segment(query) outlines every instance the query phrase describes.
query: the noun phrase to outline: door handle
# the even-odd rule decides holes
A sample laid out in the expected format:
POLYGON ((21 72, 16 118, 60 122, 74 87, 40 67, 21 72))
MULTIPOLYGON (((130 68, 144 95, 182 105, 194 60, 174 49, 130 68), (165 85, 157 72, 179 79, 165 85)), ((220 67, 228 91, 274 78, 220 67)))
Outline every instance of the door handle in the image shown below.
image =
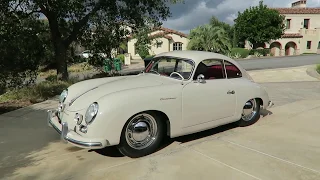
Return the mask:
POLYGON ((234 90, 230 91, 230 90, 226 93, 229 94, 235 94, 235 91, 234 90))

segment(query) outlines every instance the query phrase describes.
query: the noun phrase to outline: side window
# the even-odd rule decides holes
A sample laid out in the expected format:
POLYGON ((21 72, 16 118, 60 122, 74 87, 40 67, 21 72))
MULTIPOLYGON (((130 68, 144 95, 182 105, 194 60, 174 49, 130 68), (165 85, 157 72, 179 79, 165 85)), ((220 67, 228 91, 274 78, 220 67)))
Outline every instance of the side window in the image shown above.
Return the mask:
POLYGON ((174 72, 174 69, 176 65, 177 67, 177 63, 176 59, 166 58, 164 58, 159 60, 157 66, 157 70, 160 74, 164 74, 169 75, 173 72, 174 72))
POLYGON ((241 78, 242 76, 242 74, 240 70, 233 64, 227 61, 224 61, 226 72, 228 80, 229 79, 237 78, 241 78))
POLYGON ((225 78, 224 67, 223 69, 223 64, 222 60, 205 60, 200 63, 199 63, 195 73, 194 79, 196 79, 199 74, 203 74, 206 80, 220 79, 224 79, 225 78))

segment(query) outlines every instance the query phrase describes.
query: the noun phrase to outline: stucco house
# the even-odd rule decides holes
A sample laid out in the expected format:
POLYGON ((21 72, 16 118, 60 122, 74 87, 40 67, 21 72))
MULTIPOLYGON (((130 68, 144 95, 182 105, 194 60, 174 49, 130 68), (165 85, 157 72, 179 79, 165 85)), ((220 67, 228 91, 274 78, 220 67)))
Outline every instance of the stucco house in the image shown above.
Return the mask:
MULTIPOLYGON (((153 39, 151 45, 149 52, 152 55, 156 55, 160 53, 179 50, 186 50, 189 40, 186 34, 183 33, 178 31, 162 27, 158 27, 160 28, 155 28, 149 35, 149 37, 153 39)), ((128 50, 128 55, 130 59, 141 59, 141 57, 137 54, 135 46, 137 39, 136 39, 131 36, 130 35, 127 46, 128 50)))
POLYGON ((286 29, 284 34, 281 39, 273 40, 269 43, 264 43, 264 48, 270 48, 273 55, 278 56, 299 55, 305 53, 316 53, 320 54, 320 8, 310 8, 306 6, 306 0, 300 0, 292 3, 291 7, 287 8, 272 8, 278 11, 285 16, 285 22, 286 29))

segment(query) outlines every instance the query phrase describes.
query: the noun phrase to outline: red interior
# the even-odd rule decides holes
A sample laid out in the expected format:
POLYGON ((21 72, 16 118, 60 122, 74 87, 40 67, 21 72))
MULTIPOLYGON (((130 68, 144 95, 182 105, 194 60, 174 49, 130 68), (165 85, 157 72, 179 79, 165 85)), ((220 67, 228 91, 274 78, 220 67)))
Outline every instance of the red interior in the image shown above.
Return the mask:
MULTIPOLYGON (((224 74, 223 72, 222 65, 214 65, 209 67, 208 67, 206 72, 205 72, 204 76, 209 79, 220 79, 224 78, 224 74)), ((230 65, 226 65, 226 69, 228 76, 229 76, 233 77, 238 75, 236 74, 240 71, 234 66, 230 65)))

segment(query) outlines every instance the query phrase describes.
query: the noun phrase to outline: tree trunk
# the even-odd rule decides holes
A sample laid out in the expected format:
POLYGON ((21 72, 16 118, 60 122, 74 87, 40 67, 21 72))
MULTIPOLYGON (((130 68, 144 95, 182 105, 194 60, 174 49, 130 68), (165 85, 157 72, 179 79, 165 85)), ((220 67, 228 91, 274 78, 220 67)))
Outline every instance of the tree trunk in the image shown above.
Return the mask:
POLYGON ((50 13, 46 15, 49 21, 49 25, 50 29, 51 37, 54 47, 55 57, 55 62, 57 66, 57 79, 65 81, 68 80, 67 61, 67 50, 70 43, 69 44, 65 43, 59 30, 59 27, 56 14, 55 14, 51 12, 52 13, 50 13))
POLYGON ((59 41, 56 42, 55 51, 55 61, 57 64, 57 76, 58 80, 62 80, 64 81, 68 80, 67 60, 67 48, 63 42, 64 41, 59 42, 59 41))

